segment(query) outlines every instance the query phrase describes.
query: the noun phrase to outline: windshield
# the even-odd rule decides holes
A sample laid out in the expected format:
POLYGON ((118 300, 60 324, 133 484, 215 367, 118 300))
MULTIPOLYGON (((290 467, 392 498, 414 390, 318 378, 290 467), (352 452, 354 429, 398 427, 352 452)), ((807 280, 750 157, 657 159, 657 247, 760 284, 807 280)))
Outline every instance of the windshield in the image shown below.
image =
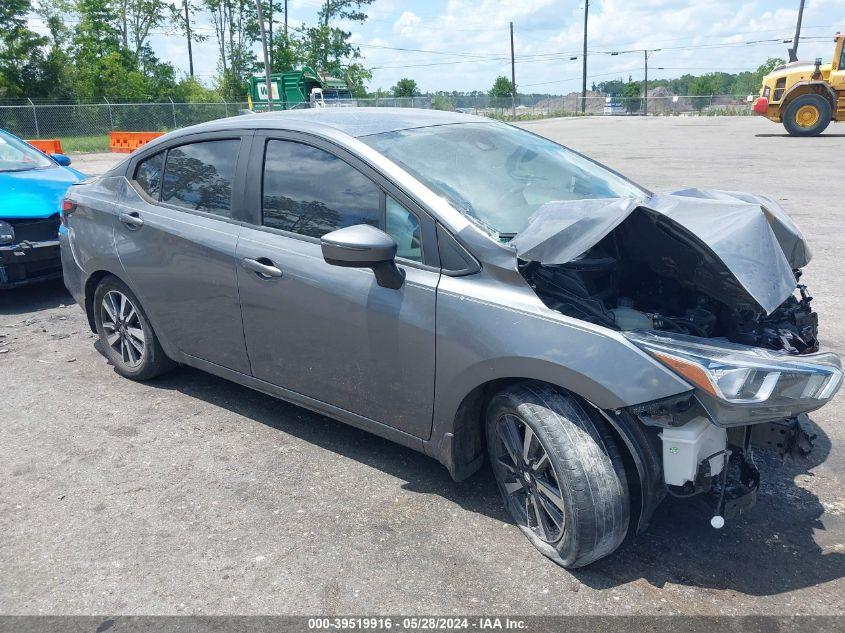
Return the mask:
POLYGON ((639 187, 588 159, 555 143, 517 128, 496 122, 481 122, 435 126, 390 132, 364 137, 360 139, 404 168, 434 191, 447 198, 459 210, 495 234, 511 236, 522 230, 531 214, 541 206, 552 201, 627 197, 644 198, 648 194, 639 187))
POLYGON ((0 133, 0 172, 21 171, 53 166, 55 164, 51 160, 26 143, 14 137, 0 133))

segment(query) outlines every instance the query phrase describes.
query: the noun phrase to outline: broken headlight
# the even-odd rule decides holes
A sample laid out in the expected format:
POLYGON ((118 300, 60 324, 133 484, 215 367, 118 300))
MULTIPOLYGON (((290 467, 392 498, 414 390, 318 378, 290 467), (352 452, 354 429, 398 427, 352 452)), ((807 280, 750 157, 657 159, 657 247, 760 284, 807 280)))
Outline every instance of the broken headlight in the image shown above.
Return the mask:
POLYGON ((839 359, 834 353, 823 353, 798 356, 721 341, 707 340, 688 336, 647 331, 626 332, 631 341, 696 387, 696 395, 717 424, 727 426, 787 418, 819 408, 835 394, 842 381, 843 373, 839 359))

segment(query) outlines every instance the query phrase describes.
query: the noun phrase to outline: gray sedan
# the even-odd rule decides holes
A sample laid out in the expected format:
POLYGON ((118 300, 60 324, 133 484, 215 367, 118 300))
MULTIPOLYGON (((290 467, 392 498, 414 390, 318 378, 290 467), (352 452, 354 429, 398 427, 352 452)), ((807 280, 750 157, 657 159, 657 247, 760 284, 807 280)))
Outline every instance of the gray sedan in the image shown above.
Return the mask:
POLYGON ((362 108, 295 111, 235 117, 176 131, 148 144, 97 180, 72 187, 63 203, 61 246, 65 283, 84 310, 116 372, 135 380, 150 380, 178 364, 192 366, 328 415, 430 455, 460 481, 477 472, 487 458, 512 519, 543 554, 566 567, 583 566, 614 551, 628 535, 644 531, 654 508, 668 495, 709 499, 713 527, 753 505, 760 477, 752 457, 755 448, 800 454, 811 446, 806 414, 831 400, 843 379, 838 357, 819 351, 817 317, 800 276, 811 255, 801 233, 778 203, 761 196, 710 189, 655 194, 573 151, 517 128, 456 112, 362 108))

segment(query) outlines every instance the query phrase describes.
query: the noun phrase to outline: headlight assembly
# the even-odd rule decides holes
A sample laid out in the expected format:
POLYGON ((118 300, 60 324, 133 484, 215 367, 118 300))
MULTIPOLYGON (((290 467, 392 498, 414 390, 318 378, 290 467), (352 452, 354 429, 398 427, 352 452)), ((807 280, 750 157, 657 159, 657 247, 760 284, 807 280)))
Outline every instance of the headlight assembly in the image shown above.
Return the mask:
POLYGON ((694 337, 645 331, 627 332, 627 337, 657 360, 680 375, 695 387, 697 395, 716 423, 724 426, 786 418, 819 408, 835 394, 842 381, 843 373, 839 359, 834 353, 823 353, 798 356, 714 340, 703 341, 694 337))
POLYGON ((12 243, 15 241, 15 232, 13 226, 9 223, 5 221, 0 220, 0 245, 4 245, 12 243))

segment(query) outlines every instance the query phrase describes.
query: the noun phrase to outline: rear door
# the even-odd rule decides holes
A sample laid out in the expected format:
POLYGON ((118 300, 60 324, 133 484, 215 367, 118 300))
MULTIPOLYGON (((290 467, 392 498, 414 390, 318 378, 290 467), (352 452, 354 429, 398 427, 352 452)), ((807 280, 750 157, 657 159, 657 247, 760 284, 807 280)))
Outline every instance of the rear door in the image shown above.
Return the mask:
POLYGON ((425 439, 430 433, 434 392, 435 304, 439 272, 433 223, 420 209, 353 156, 309 136, 255 134, 246 200, 255 213, 253 226, 242 230, 238 246, 238 276, 245 336, 254 377, 425 439), (319 237, 334 229, 364 223, 387 229, 399 243, 397 264, 406 271, 406 281, 398 291, 378 286, 371 270, 331 266, 322 259, 319 237), (272 275, 263 273, 250 263, 257 262, 275 269, 272 275))
POLYGON ((249 373, 237 288, 235 250, 242 222, 242 189, 252 133, 227 132, 191 136, 157 153, 144 155, 130 164, 128 176, 130 184, 116 224, 115 237, 120 260, 146 311, 163 336, 185 354, 243 373, 249 373))

